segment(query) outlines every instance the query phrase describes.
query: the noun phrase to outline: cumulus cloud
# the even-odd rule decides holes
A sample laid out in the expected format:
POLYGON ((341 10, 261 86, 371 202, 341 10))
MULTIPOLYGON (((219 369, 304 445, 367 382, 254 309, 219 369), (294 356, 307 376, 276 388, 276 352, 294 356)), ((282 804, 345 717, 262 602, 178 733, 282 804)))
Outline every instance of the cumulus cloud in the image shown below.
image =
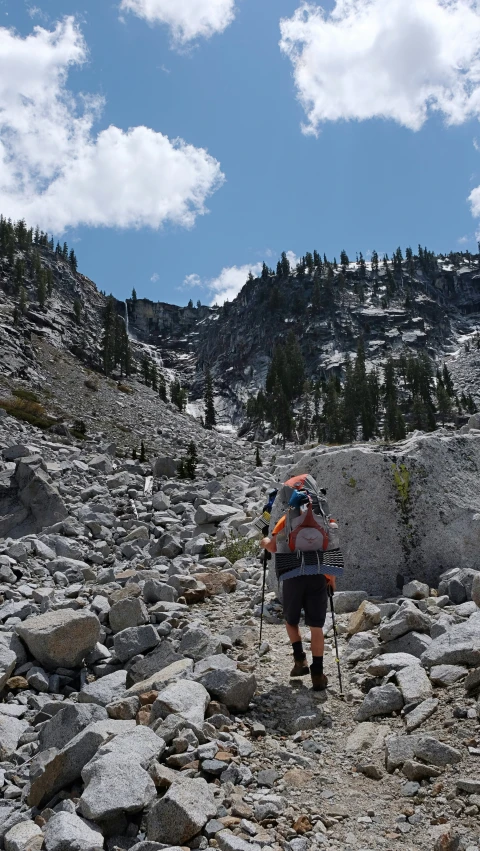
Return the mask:
POLYGON ((262 263, 255 263, 251 265, 224 267, 216 278, 210 279, 203 279, 197 274, 191 274, 186 276, 183 283, 183 288, 199 287, 206 291, 212 305, 221 305, 228 301, 232 301, 238 294, 247 281, 250 272, 256 277, 260 274, 262 267, 262 263))
MULTIPOLYGON (((202 279, 196 272, 185 277, 182 288, 188 289, 194 287, 199 287, 206 291, 212 305, 221 305, 228 301, 234 300, 247 281, 250 271, 255 278, 260 276, 262 269, 262 262, 257 262, 253 264, 228 267, 224 267, 216 278, 210 279, 202 279)), ((292 270, 300 260, 293 251, 286 251, 292 270)))
POLYGON ((193 226, 197 216, 206 212, 205 200, 224 180, 219 163, 204 150, 188 144, 182 139, 173 140, 144 126, 124 130, 111 126, 94 135, 93 122, 101 116, 103 101, 92 96, 75 100, 65 85, 69 69, 87 61, 87 46, 72 16, 66 18, 51 31, 37 26, 26 39, 5 28, 0 28, 0 207, 5 215, 35 223, 55 232, 78 225, 157 228, 167 222, 187 227, 193 226))
POLYGON ((419 130, 432 112, 440 112, 448 124, 459 124, 480 114, 480 3, 476 0, 337 0, 331 14, 311 2, 304 2, 291 17, 281 20, 281 51, 291 59, 298 96, 308 118, 303 132, 316 133, 323 122, 340 120, 391 119, 412 130, 419 130))
POLYGON ((174 40, 179 43, 185 44, 199 37, 210 38, 213 34, 223 32, 233 20, 235 15, 235 0, 122 0, 120 7, 122 11, 129 11, 151 24, 164 24, 170 27, 174 40))

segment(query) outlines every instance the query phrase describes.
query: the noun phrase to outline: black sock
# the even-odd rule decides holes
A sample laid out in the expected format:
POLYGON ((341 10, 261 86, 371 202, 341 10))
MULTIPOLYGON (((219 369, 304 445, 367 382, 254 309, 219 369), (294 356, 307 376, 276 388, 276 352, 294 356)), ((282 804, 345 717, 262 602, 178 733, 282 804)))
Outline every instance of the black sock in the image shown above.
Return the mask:
POLYGON ((315 673, 322 674, 323 672, 323 656, 313 656, 312 659, 312 664, 311 668, 315 673))
POLYGON ((295 660, 296 659, 303 659, 305 655, 303 647, 302 640, 295 642, 292 643, 292 647, 295 660))

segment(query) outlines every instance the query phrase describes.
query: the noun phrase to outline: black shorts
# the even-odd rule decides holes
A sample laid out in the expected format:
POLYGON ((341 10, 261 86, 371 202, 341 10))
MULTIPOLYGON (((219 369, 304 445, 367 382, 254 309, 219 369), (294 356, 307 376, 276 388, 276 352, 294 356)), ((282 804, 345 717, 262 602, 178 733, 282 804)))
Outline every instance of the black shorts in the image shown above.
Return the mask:
POLYGON ((328 595, 326 577, 321 574, 300 576, 285 580, 282 584, 283 592, 283 602, 284 616, 287 623, 292 626, 298 626, 303 608, 305 615, 305 622, 308 627, 322 628, 325 622, 328 604, 328 595))

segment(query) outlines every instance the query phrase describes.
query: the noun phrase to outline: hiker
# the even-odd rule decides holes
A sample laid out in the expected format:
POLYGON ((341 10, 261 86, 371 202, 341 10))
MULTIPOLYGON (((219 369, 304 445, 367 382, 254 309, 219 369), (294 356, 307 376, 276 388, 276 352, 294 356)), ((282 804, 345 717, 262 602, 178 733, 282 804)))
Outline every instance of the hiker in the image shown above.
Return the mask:
POLYGON ((278 494, 281 506, 286 506, 286 512, 275 525, 271 534, 262 539, 261 546, 267 551, 275 555, 275 569, 283 590, 283 606, 287 632, 292 646, 294 662, 290 677, 299 677, 311 674, 313 691, 324 691, 329 682, 323 670, 324 644, 323 629, 326 617, 329 595, 335 591, 335 576, 343 573, 343 562, 336 533, 337 523, 329 516, 327 503, 323 495, 318 494, 315 480, 306 474, 288 480, 278 494), (302 609, 305 615, 305 622, 311 632, 312 663, 309 668, 303 645, 299 625, 302 609))

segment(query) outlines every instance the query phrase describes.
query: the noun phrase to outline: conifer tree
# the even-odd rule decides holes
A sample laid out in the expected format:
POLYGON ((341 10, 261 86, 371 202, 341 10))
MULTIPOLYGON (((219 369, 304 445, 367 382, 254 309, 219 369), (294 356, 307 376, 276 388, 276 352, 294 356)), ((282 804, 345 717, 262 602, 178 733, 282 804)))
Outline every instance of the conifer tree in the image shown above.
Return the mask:
POLYGON ((209 368, 205 369, 204 396, 204 405, 205 403, 204 416, 205 428, 210 429, 214 428, 216 425, 216 415, 214 403, 214 394, 212 378, 209 368))
POLYGON ((145 353, 142 359, 141 366, 145 384, 148 388, 150 385, 150 361, 147 355, 145 353))
POLYGON ((26 291, 23 285, 20 287, 19 300, 19 305, 18 307, 20 315, 24 315, 26 311, 27 305, 27 296, 26 291))
POLYGON ((438 413, 443 426, 445 425, 445 421, 452 415, 452 405, 451 398, 445 386, 441 382, 437 386, 436 395, 437 393, 438 413))
POLYGON ((139 460, 140 463, 145 463, 146 461, 146 453, 143 439, 141 442, 141 446, 139 460))
POLYGON ((345 250, 342 250, 340 256, 340 261, 343 273, 345 274, 349 265, 349 259, 347 254, 345 250))
POLYGON ((75 253, 73 249, 72 248, 69 254, 69 262, 72 269, 74 273, 76 273, 78 265, 77 259, 75 253))
POLYGON ((197 450, 194 441, 191 441, 188 446, 186 459, 185 460, 185 472, 187 477, 194 480, 196 476, 196 470, 198 459, 197 450))
POLYGON ((160 373, 159 378, 158 387, 160 400, 161 399, 163 402, 167 402, 167 393, 166 382, 164 376, 160 373))
POLYGON ((255 459, 255 463, 256 467, 262 467, 263 465, 262 458, 261 460, 259 445, 257 444, 256 448, 255 459))
POLYGON ((46 301, 47 294, 46 277, 42 269, 38 277, 37 286, 37 296, 38 302, 41 308, 44 308, 46 301))

